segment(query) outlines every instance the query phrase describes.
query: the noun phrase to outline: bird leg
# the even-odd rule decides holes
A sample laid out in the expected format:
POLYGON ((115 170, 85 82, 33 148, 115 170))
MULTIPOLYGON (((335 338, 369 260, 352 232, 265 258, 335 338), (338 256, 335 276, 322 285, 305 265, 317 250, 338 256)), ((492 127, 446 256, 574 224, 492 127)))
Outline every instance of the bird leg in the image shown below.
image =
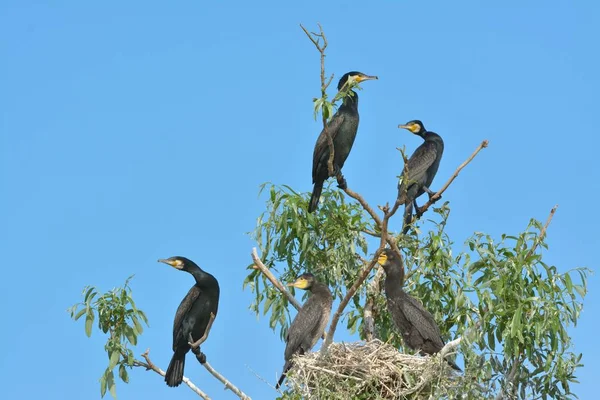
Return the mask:
MULTIPOLYGON (((432 191, 427 187, 422 185, 422 189, 427 193, 429 197, 429 201, 433 204, 434 203, 443 197, 440 194, 434 201, 433 197, 436 193, 432 191)), ((420 218, 426 210, 423 209, 417 206, 416 201, 415 201, 414 205, 415 207, 417 218, 420 218)))
POLYGON ((340 168, 336 165, 334 168, 335 177, 336 177, 338 185, 338 188, 345 190, 347 187, 347 183, 342 173, 340 168))
POLYGON ((211 313, 210 318, 205 331, 201 338, 194 342, 191 333, 190 333, 188 338, 190 347, 192 351, 196 356, 199 362, 203 365, 206 361, 206 356, 200 350, 200 345, 206 341, 213 324, 215 317, 214 313, 211 313))
MULTIPOLYGON (((432 199, 432 198, 435 194, 435 192, 431 191, 428 187, 424 186, 422 186, 422 189, 428 194, 430 202, 432 199)), ((438 199, 442 197, 440 196, 442 195, 438 196, 438 199)))

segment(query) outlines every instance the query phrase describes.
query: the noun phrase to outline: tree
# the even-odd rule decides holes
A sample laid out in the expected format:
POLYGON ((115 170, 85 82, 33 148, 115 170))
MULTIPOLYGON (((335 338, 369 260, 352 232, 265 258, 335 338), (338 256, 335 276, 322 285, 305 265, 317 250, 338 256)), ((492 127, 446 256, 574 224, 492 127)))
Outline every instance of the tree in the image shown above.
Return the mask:
MULTIPOLYGON (((450 394, 481 398, 571 398, 570 382, 576 382, 575 369, 581 365, 581 354, 573 354, 567 328, 577 322, 586 290, 587 269, 579 268, 563 273, 543 261, 541 249, 548 249, 544 239, 556 206, 544 224, 532 219, 522 232, 496 239, 480 232, 464 239, 465 249, 455 255, 452 241, 444 231, 451 221, 449 202, 435 205, 458 174, 488 143, 484 140, 447 182, 419 211, 423 214, 432 208, 431 230, 424 231, 422 222, 416 221, 407 235, 389 229, 389 223, 400 206, 396 201, 381 207, 379 213, 359 194, 348 188, 341 191, 328 186, 323 192, 319 209, 313 214, 307 212, 310 194, 298 192, 286 185, 263 184, 260 191, 267 194, 267 206, 252 234, 259 247, 260 255, 254 249, 244 285, 256 295, 250 308, 258 315, 269 314, 269 323, 284 339, 289 325, 289 303, 300 306, 280 282, 293 279, 307 268, 330 286, 340 305, 335 311, 321 351, 297 359, 295 368, 289 374, 289 385, 282 398, 318 397, 323 398, 447 398, 450 394), (386 310, 382 286, 382 271, 375 268, 378 255, 388 245, 402 254, 406 276, 405 290, 420 300, 434 316, 446 340, 453 339, 441 352, 458 352, 464 361, 464 375, 451 374, 439 357, 423 357, 407 354, 386 310), (335 342, 335 334, 340 320, 364 342, 346 345, 335 342), (368 368, 360 368, 365 362, 365 354, 369 355, 368 368)), ((163 371, 151 362, 147 351, 141 355, 145 361, 136 359, 132 349, 148 320, 133 301, 128 279, 124 286, 100 295, 95 287, 85 287, 83 301, 69 310, 76 321, 85 315, 85 333, 90 337, 94 321, 108 338, 105 347, 110 362, 100 380, 102 397, 107 390, 116 398, 114 368, 125 383, 129 381, 128 368, 143 367, 164 376, 163 371)), ((319 51, 321 58, 321 97, 315 100, 315 117, 321 112, 324 130, 337 101, 349 95, 356 83, 349 83, 328 102, 327 89, 333 77, 326 78, 324 59, 327 40, 321 26, 317 34, 302 28, 319 51)), ((240 398, 248 397, 206 363, 202 364, 240 398)), ((209 397, 185 377, 184 382, 201 397, 209 397)), ((329 171, 333 175, 333 143, 329 139, 330 153, 329 171)))

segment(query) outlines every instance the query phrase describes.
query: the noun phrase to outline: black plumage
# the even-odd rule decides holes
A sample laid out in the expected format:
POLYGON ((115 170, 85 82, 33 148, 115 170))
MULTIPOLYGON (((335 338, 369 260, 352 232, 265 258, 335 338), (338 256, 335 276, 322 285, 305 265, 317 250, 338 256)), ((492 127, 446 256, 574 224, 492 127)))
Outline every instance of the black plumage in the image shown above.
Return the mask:
POLYGON ((406 233, 412 220, 413 205, 418 210, 416 199, 426 192, 431 196, 435 193, 430 190, 430 186, 438 170, 443 153, 444 147, 444 143, 442 139, 438 134, 426 130, 422 122, 418 120, 414 120, 398 127, 408 130, 424 139, 424 143, 419 146, 411 156, 408 161, 407 167, 408 172, 405 178, 406 168, 402 175, 403 179, 398 186, 398 199, 400 205, 405 204, 404 223, 403 232, 406 233))
MULTIPOLYGON (((390 249, 385 249, 379 257, 378 262, 384 269, 386 276, 384 284, 388 310, 397 328, 400 332, 406 346, 430 355, 438 353, 443 348, 444 344, 439 328, 430 312, 426 310, 420 302, 403 291, 404 270, 400 256, 390 249)), ((452 360, 446 359, 449 365, 455 370, 462 371, 452 360)))
MULTIPOLYGON (((345 97, 342 104, 327 125, 327 131, 333 140, 334 148, 334 158, 333 163, 334 169, 334 173, 341 172, 344 164, 352 148, 356 136, 359 123, 358 102, 358 96, 356 92, 351 91, 350 95, 345 97)), ((308 210, 310 213, 317 209, 319 200, 325 180, 330 177, 328 167, 328 161, 330 153, 325 128, 320 134, 315 145, 313 154, 312 177, 312 181, 314 185, 308 210)), ((379 79, 375 76, 369 76, 357 71, 352 71, 343 75, 338 84, 338 92, 346 85, 350 83, 349 78, 359 83, 366 80, 379 79)), ((341 188, 345 190, 345 181, 338 182, 341 188)))
POLYGON ((292 366, 291 358, 294 354, 298 354, 302 355, 309 351, 317 342, 322 335, 328 322, 332 306, 333 297, 327 285, 317 281, 313 275, 309 273, 305 273, 299 277, 294 283, 288 285, 301 289, 310 291, 311 295, 298 312, 289 328, 286 339, 287 344, 284 355, 285 361, 282 374, 275 388, 280 387, 284 380, 287 372, 292 366))
POLYGON ((175 268, 189 273, 193 276, 196 282, 189 291, 180 304, 175 315, 173 327, 173 349, 174 353, 165 375, 165 381, 169 387, 175 387, 181 384, 183 377, 185 362, 185 356, 190 349, 189 342, 189 335, 195 341, 201 338, 204 334, 212 314, 217 315, 220 291, 218 282, 215 277, 204 271, 192 261, 184 257, 173 257, 157 260, 175 268))

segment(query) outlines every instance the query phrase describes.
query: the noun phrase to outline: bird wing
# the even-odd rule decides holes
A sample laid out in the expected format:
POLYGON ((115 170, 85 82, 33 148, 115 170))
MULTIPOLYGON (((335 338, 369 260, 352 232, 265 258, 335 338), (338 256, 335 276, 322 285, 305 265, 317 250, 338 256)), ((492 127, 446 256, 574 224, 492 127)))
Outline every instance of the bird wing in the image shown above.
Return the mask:
MULTIPOLYGON (((408 171, 408 187, 416 183, 422 185, 426 180, 426 173, 430 166, 435 162, 437 155, 437 150, 435 144, 432 142, 425 142, 417 148, 408 161, 407 165, 408 171)), ((405 186, 403 181, 401 188, 405 186)), ((403 175, 404 177, 404 170, 403 175)))
MULTIPOLYGON (((326 165, 329 155, 329 147, 325 130, 323 129, 318 138, 314 148, 313 157, 312 179, 314 184, 316 178, 317 172, 321 163, 325 163, 326 165)), ((333 140, 336 136, 344 120, 344 114, 337 112, 336 113, 327 125, 327 130, 333 140)))
POLYGON ((323 319, 328 318, 329 314, 326 309, 325 313, 321 303, 312 295, 306 302, 300 310, 293 321, 288 331, 287 342, 284 358, 289 361, 293 354, 298 353, 303 354, 311 349, 323 332, 319 331, 322 325, 323 319))
POLYGON ((180 304, 177 310, 174 321, 173 330, 173 351, 178 346, 176 346, 181 338, 187 342, 187 338, 182 338, 183 334, 183 323, 184 319, 191 309, 194 302, 198 299, 201 294, 201 290, 198 286, 194 285, 188 292, 180 304))
POLYGON ((443 342, 441 338, 441 334, 436 322, 430 312, 426 310, 422 304, 411 296, 406 294, 402 309, 408 321, 416 328, 423 338, 424 340, 428 340, 434 343, 439 343, 440 347, 443 346, 443 342))

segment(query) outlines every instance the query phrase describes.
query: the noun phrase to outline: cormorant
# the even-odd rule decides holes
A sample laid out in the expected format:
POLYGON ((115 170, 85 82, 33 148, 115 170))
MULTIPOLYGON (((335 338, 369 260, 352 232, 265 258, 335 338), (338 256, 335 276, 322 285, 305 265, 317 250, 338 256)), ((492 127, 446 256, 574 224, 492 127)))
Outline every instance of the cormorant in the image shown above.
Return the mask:
MULTIPOLYGON (((405 344, 411 348, 430 355, 437 353, 443 348, 444 344, 439 328, 430 312, 425 309, 421 303, 403 291, 404 271, 400 257, 392 249, 385 249, 378 258, 378 262, 384 269, 386 276, 384 284, 388 310, 396 326, 402 335, 405 344)), ((446 359, 449 365, 457 371, 462 371, 453 361, 446 359)))
POLYGON ((292 366, 291 358, 294 354, 298 354, 302 355, 309 351, 317 342, 322 335, 328 322, 332 306, 333 298, 328 286, 317 281, 313 275, 308 272, 298 277, 295 282, 287 285, 301 289, 310 291, 311 295, 298 312, 289 328, 286 339, 287 344, 284 355, 285 361, 282 374, 276 386, 277 390, 283 382, 287 372, 292 366))
MULTIPOLYGON (((355 91, 351 91, 350 95, 344 98, 342 104, 327 125, 327 130, 333 140, 334 148, 334 158, 333 163, 334 169, 334 173, 340 172, 352 148, 357 132, 359 122, 358 103, 358 96, 355 91)), ((311 212, 316 211, 323 186, 324 181, 329 177, 328 165, 328 161, 330 153, 325 129, 323 129, 316 142, 313 154, 312 179, 314 186, 309 206, 308 211, 311 212)), ((338 92, 347 84, 350 84, 349 79, 353 79, 357 83, 367 80, 378 79, 376 76, 371 76, 355 71, 346 73, 342 76, 338 84, 338 92)), ((346 185, 345 181, 338 182, 340 188, 345 189, 346 185)))
POLYGON ((189 334, 195 342, 204 335, 212 313, 216 316, 218 309, 219 295, 220 291, 218 282, 214 276, 204 271, 192 261, 184 257, 177 256, 166 259, 159 259, 158 261, 169 265, 177 269, 190 273, 196 281, 195 285, 191 288, 178 307, 173 324, 173 349, 174 353, 165 375, 165 381, 169 387, 175 387, 181 384, 183 377, 185 361, 185 356, 190 349, 189 343, 189 334))
POLYGON ((400 205, 406 204, 404 216, 404 222, 403 233, 408 232, 410 222, 411 224, 413 205, 417 209, 416 199, 426 191, 430 197, 435 193, 430 190, 430 186, 437 172, 442 156, 444 148, 444 144, 442 139, 438 134, 426 130, 421 121, 417 120, 413 120, 403 125, 399 125, 399 128, 403 128, 408 130, 424 139, 425 142, 418 147, 408 160, 408 173, 406 181, 403 177, 402 183, 398 185, 398 199, 400 205))

